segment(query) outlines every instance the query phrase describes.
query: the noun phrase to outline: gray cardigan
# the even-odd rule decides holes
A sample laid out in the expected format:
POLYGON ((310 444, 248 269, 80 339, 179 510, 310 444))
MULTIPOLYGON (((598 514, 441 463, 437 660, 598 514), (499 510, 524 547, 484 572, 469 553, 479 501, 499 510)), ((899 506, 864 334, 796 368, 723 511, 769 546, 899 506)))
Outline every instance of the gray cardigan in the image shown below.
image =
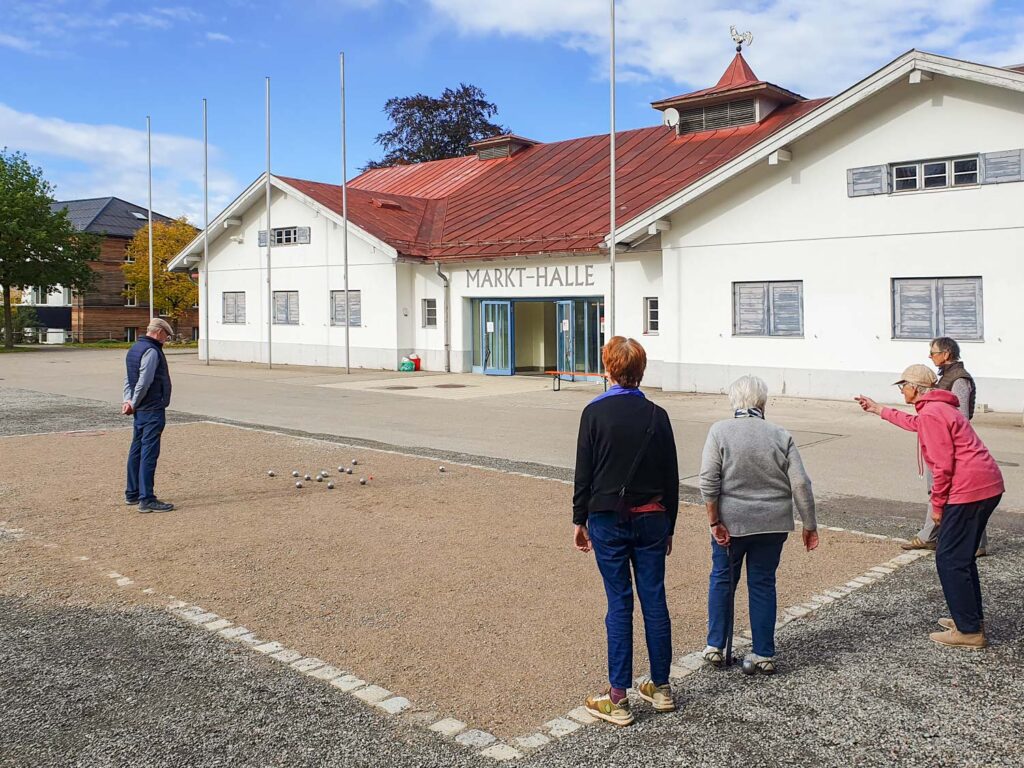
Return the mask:
POLYGON ((815 507, 810 478, 806 473, 795 441, 787 431, 760 418, 744 417, 720 421, 712 425, 704 447, 700 475, 700 488, 705 502, 718 501, 720 517, 732 536, 742 536, 765 533, 789 532, 794 530, 794 505, 804 527, 809 530, 816 529, 815 507))

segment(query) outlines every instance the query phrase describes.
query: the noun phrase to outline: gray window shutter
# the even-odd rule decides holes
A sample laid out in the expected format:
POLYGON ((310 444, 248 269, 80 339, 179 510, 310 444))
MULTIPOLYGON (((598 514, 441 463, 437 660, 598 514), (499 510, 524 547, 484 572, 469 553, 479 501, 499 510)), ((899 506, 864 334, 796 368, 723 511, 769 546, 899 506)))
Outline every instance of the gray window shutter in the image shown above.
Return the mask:
POLYGON ((790 336, 803 336, 802 297, 802 282, 801 281, 770 283, 771 299, 771 335, 790 336))
POLYGON ((288 307, 287 320, 288 324, 299 324, 299 297, 298 292, 288 292, 288 307))
POLYGON ((1015 150, 986 153, 980 155, 981 178, 979 183, 986 184, 993 184, 1009 182, 1018 182, 1024 180, 1022 173, 1024 166, 1024 150, 1020 149, 1015 150))
POLYGON ((267 247, 267 230, 260 230, 258 234, 258 247, 267 247))
POLYGON ((351 324, 353 327, 357 327, 361 326, 361 291, 349 291, 349 306, 351 317, 351 324))
POLYGON ((847 173, 848 196, 851 197, 884 194, 889 193, 889 169, 887 165, 878 165, 849 169, 847 173))
POLYGON ((302 244, 310 244, 310 227, 297 227, 297 243, 302 244))
POLYGON ((234 308, 233 295, 229 293, 222 293, 222 323, 234 323, 234 308))
POLYGON ((245 304, 246 294, 243 292, 235 293, 235 322, 242 324, 246 323, 245 304))
POLYGON ((274 292, 274 322, 279 324, 287 322, 287 292, 274 292))
POLYGON ((941 330, 941 335, 948 336, 961 340, 981 340, 983 336, 982 313, 982 289, 981 278, 947 278, 939 280, 939 295, 941 330))
POLYGON ((894 338, 929 339, 938 336, 936 325, 936 303, 935 299, 936 281, 931 279, 899 279, 893 281, 894 303, 894 338))
POLYGON ((767 317, 768 313, 767 288, 766 283, 734 283, 734 335, 768 335, 767 317))

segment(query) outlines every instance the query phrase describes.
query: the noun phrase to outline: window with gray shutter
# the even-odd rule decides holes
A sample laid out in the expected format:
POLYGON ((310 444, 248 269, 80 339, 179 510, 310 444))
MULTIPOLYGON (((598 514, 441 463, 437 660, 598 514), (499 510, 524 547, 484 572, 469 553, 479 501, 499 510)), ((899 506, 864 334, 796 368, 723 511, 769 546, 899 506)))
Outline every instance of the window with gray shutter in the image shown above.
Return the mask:
POLYGON ((746 282, 733 284, 734 316, 733 334, 737 336, 774 336, 803 337, 802 281, 778 281, 774 282, 746 282))
MULTIPOLYGON (((346 303, 344 290, 331 291, 331 324, 335 326, 346 326, 346 303)), ((350 327, 361 327, 361 291, 351 289, 348 293, 348 301, 351 318, 350 327)))
POLYGON ((222 295, 222 324, 244 324, 246 320, 245 292, 224 292, 222 295))
MULTIPOLYGON (((273 229, 273 246, 279 246, 310 243, 310 227, 282 227, 273 229)), ((267 241, 266 230, 260 230, 258 234, 258 247, 266 247, 267 241)))
POLYGON ((984 153, 980 156, 981 162, 981 184, 995 184, 1009 182, 1018 182, 1024 180, 1024 150, 1020 149, 1007 151, 984 153))
POLYGON ((682 111, 677 129, 678 135, 719 129, 750 124, 755 121, 755 104, 753 99, 744 99, 705 107, 701 107, 682 111))
POLYGON ((273 298, 274 309, 273 324, 299 324, 299 295, 298 291, 273 291, 273 298))
POLYGON ((421 300, 421 307, 422 327, 427 328, 433 328, 437 327, 437 300, 433 298, 425 298, 421 300))
POLYGON ((926 340, 941 336, 947 336, 960 340, 983 340, 982 278, 978 277, 958 277, 954 278, 924 278, 892 279, 893 308, 893 337, 899 339, 919 339, 926 340))
POLYGON ((889 168, 885 165, 878 165, 849 169, 847 173, 848 193, 849 197, 885 194, 889 192, 889 168))

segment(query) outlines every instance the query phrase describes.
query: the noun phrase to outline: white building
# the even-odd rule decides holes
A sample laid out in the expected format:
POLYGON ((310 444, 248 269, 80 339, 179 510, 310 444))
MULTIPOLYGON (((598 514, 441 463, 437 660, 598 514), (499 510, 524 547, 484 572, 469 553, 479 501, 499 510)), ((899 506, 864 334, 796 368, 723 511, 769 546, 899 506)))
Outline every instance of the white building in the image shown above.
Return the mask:
MULTIPOLYGON (((894 374, 912 362, 927 362, 927 340, 945 334, 961 341, 964 360, 979 382, 979 401, 1001 410, 1024 406, 1024 174, 1024 68, 990 67, 912 51, 831 99, 810 100, 756 78, 739 54, 715 87, 654 103, 669 124, 618 134, 618 219, 615 332, 643 340, 650 362, 645 383, 670 390, 716 392, 742 372, 764 376, 774 393, 844 399, 860 392, 892 401, 894 374)), ((548 370, 597 372, 609 296, 607 135, 546 144, 508 135, 477 143, 475 156, 366 172, 348 189, 352 366, 393 369, 403 355, 418 353, 427 369, 506 374, 548 370)), ((267 288, 264 181, 261 177, 210 224, 209 317, 204 317, 212 359, 267 361, 269 327, 274 363, 345 365, 341 193, 337 186, 273 176, 271 300, 267 288)), ((172 261, 172 269, 196 269, 203 254, 201 235, 172 261)))

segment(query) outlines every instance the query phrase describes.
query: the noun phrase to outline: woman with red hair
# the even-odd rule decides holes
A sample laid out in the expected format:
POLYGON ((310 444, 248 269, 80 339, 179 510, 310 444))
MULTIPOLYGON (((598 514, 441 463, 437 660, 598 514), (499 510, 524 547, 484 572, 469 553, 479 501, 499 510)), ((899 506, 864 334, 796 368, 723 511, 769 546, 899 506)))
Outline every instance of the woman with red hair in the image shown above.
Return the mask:
POLYGON ((640 601, 651 668, 650 678, 636 687, 637 693, 661 712, 675 710, 668 677, 671 660, 671 631, 664 582, 666 556, 670 553, 678 506, 678 469, 675 442, 667 411, 647 400, 639 387, 646 368, 646 352, 637 341, 616 335, 602 348, 602 359, 612 386, 584 408, 579 428, 573 504, 574 546, 581 552, 593 551, 606 590, 608 609, 606 616, 609 688, 604 694, 586 699, 589 714, 620 726, 634 722, 626 692, 633 684, 633 636, 632 625, 634 585, 640 601))

